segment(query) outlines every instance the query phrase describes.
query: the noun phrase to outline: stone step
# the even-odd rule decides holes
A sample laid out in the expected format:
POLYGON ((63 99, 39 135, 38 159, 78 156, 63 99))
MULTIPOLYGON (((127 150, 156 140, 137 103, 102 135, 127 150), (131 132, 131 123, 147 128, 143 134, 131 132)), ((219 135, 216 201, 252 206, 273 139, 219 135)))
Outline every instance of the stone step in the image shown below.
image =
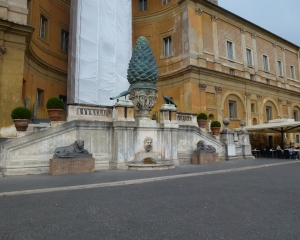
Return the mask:
POLYGON ((21 155, 20 157, 11 159, 7 159, 5 164, 3 165, 8 166, 13 166, 26 167, 30 165, 49 165, 49 161, 51 157, 45 156, 47 157, 27 157, 21 158, 21 155))
POLYGON ((49 173, 49 166, 32 166, 28 165, 30 166, 20 168, 20 167, 15 168, 9 167, 8 168, 6 167, 2 168, 3 177, 4 176, 11 176, 16 175, 14 176, 21 175, 36 174, 49 173))

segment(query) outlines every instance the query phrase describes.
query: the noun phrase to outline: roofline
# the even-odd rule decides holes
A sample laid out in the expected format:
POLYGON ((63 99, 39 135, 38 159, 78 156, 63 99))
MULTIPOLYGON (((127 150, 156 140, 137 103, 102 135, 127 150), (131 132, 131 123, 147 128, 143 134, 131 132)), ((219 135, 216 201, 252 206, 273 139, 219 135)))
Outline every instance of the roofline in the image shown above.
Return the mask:
MULTIPOLYGON (((195 2, 200 1, 213 7, 218 8, 223 11, 236 17, 254 26, 264 31, 265 31, 270 34, 277 37, 278 38, 300 49, 300 46, 296 45, 296 44, 289 41, 275 34, 260 26, 255 24, 252 22, 243 18, 238 15, 234 14, 236 13, 231 12, 228 10, 215 4, 205 0, 194 0, 195 2)), ((181 0, 181 2, 186 1, 188 0, 181 0)))

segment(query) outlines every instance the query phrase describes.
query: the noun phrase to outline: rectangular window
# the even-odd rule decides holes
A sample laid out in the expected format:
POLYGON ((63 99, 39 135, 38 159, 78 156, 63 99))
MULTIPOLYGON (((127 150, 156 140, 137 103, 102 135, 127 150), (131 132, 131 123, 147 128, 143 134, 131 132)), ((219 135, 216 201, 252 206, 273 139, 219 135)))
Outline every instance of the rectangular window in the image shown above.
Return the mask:
POLYGON ((172 39, 170 35, 169 37, 163 38, 164 50, 164 56, 166 57, 172 55, 172 39))
POLYGON ((295 79, 295 77, 294 66, 290 66, 290 73, 291 79, 295 79))
POLYGON ((266 117, 267 121, 268 121, 272 119, 272 108, 269 106, 267 106, 266 109, 266 117))
POLYGON ((162 0, 162 4, 164 5, 170 3, 170 0, 162 0))
POLYGON ((61 30, 61 50, 66 51, 67 53, 68 49, 69 35, 69 32, 64 30, 61 30))
POLYGON ((270 84, 270 80, 268 79, 266 79, 266 84, 270 84))
POLYGON ((40 17, 40 26, 39 33, 39 37, 43 39, 46 39, 47 21, 47 18, 42 15, 40 17))
POLYGON ((44 91, 40 89, 37 89, 36 96, 36 102, 38 107, 43 107, 43 99, 44 91))
POLYGON ((300 140, 299 135, 296 135, 296 143, 300 143, 300 140))
POLYGON ((138 5, 139 11, 146 11, 147 9, 147 0, 138 0, 138 5))
POLYGON ((251 103, 251 112, 254 113, 255 111, 255 104, 253 103, 251 103))
POLYGON ((298 121, 298 111, 296 110, 293 111, 294 119, 296 121, 298 121))
POLYGON ((227 55, 228 59, 234 60, 233 59, 233 43, 228 41, 227 42, 227 55))
POLYGON ((230 69, 229 72, 230 75, 234 75, 234 69, 230 69))
POLYGON ((264 71, 269 71, 268 57, 265 55, 263 55, 263 63, 264 71))
POLYGON ((283 76, 282 71, 282 65, 281 61, 277 61, 278 65, 278 74, 279 76, 283 76))
POLYGON ((252 59, 252 51, 250 49, 246 49, 247 61, 247 65, 251 67, 253 66, 252 59))
POLYGON ((254 75, 252 74, 250 74, 250 79, 253 80, 254 80, 254 75))
POLYGON ((237 109, 236 106, 236 101, 229 101, 229 118, 237 118, 236 109, 237 109))

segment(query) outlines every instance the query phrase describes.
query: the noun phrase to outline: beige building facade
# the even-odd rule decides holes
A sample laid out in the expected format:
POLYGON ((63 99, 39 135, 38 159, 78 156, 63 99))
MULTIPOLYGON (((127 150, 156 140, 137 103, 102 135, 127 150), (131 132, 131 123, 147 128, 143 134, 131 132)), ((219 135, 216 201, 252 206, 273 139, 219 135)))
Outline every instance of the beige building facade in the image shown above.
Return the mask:
MULTIPOLYGON (((158 63, 160 74, 158 85, 161 94, 172 96, 180 111, 186 111, 196 113, 204 112, 208 115, 210 120, 217 120, 221 122, 225 117, 231 120, 230 128, 239 128, 239 120, 245 120, 247 125, 253 125, 267 122, 268 120, 280 118, 294 118, 298 120, 300 110, 299 47, 236 15, 218 6, 216 1, 195 0, 167 1, 156 0, 151 2, 144 10, 139 6, 138 1, 133 2, 133 40, 140 35, 144 35, 148 38, 158 63)), ((276 134, 253 134, 251 138, 252 147, 274 146, 280 142, 280 136, 276 134)), ((300 145, 298 134, 290 134, 286 139, 286 144, 300 145)), ((164 101, 161 97, 155 112, 164 101)))
MULTIPOLYGON (((239 128, 239 120, 245 120, 247 125, 264 123, 271 119, 284 118, 293 118, 298 120, 300 112, 300 74, 299 47, 240 17, 218 6, 218 1, 196 0, 132 0, 132 31, 133 47, 137 38, 142 35, 147 37, 158 64, 160 74, 158 83, 159 95, 158 101, 152 113, 159 113, 160 106, 164 103, 162 95, 170 96, 178 106, 178 111, 196 113, 205 112, 211 120, 222 120, 227 117, 231 120, 230 128, 239 128)), ((67 49, 63 43, 69 34, 70 8, 70 0, 10 0, 0 2, 1 31, 0 40, 0 93, 0 137, 6 136, 12 127, 10 113, 13 108, 24 104, 24 99, 29 97, 29 108, 33 111, 37 101, 37 118, 47 118, 45 104, 48 98, 55 96, 65 98, 67 93, 68 56, 67 49)), ((252 147, 273 146, 280 142, 280 137, 275 134, 251 134, 252 147)), ((300 145, 299 134, 289 134, 286 139, 287 144, 300 145)))

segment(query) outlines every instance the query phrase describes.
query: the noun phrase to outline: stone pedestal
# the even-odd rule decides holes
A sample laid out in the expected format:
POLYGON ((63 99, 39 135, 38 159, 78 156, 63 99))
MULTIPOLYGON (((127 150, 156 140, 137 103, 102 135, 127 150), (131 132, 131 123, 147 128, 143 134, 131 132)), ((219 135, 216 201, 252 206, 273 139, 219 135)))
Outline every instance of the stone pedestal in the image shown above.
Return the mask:
POLYGON ((219 161, 219 154, 217 153, 193 153, 192 158, 192 164, 209 164, 218 163, 219 161))
POLYGON ((49 171, 50 175, 67 175, 74 174, 93 173, 95 170, 95 159, 93 158, 60 158, 58 159, 50 159, 49 167, 49 171))
POLYGON ((134 106, 131 100, 118 100, 118 101, 115 105, 115 116, 114 120, 117 121, 135 121, 134 116, 134 106))

